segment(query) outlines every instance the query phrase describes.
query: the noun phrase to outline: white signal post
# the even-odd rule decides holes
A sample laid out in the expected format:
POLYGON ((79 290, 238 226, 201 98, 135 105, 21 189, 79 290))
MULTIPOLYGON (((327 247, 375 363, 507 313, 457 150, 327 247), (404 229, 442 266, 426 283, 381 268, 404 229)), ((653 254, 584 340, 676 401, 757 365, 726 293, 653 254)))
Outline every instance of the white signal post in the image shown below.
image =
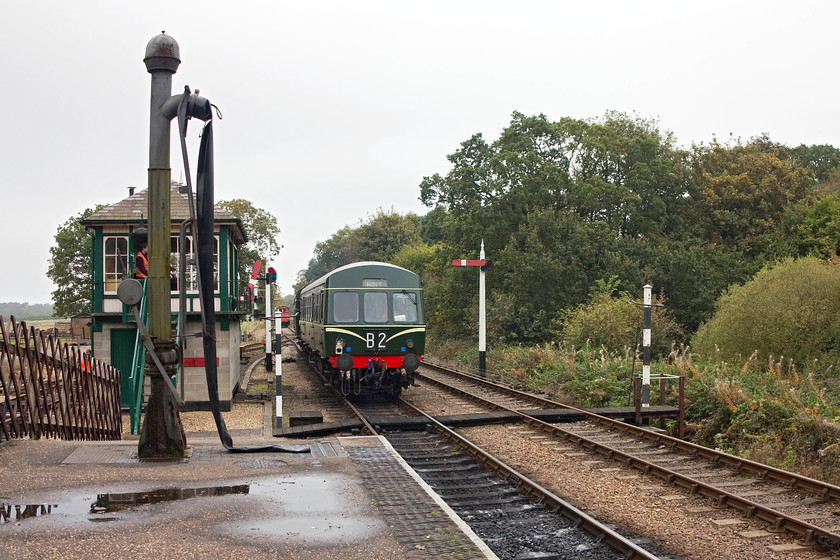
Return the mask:
MULTIPOLYGON (((486 325, 485 284, 485 266, 480 266, 479 289, 479 372, 483 377, 486 373, 486 325)), ((478 260, 485 261, 485 253, 483 239, 482 241, 478 260)))
POLYGON ((481 376, 486 376, 486 337, 485 272, 486 268, 492 267, 492 261, 485 259, 485 253, 483 240, 482 239, 479 256, 479 260, 454 259, 451 265, 458 266, 478 266, 480 271, 479 284, 479 372, 481 376))

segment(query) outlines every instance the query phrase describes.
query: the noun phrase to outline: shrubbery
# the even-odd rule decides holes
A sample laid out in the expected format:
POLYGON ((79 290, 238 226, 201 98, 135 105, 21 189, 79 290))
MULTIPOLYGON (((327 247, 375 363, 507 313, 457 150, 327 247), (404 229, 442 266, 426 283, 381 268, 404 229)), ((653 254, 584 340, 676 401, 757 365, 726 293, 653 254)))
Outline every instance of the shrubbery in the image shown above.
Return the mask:
MULTIPOLYGON (((684 346, 675 347, 668 358, 654 361, 651 373, 683 376, 686 381, 686 438, 698 444, 715 447, 732 454, 838 484, 840 476, 840 383, 833 373, 837 366, 830 360, 812 362, 800 372, 790 360, 778 361, 758 360, 755 355, 745 360, 730 362, 701 358, 684 346)), ((628 406, 630 401, 632 377, 640 374, 640 365, 629 352, 609 352, 603 347, 549 344, 535 347, 513 346, 488 348, 488 374, 509 383, 545 393, 560 402, 586 408, 628 406)), ((449 341, 443 347, 431 342, 428 354, 474 367, 477 362, 477 351, 473 343, 465 344, 449 341)), ((676 381, 668 381, 665 403, 676 407, 676 381)), ((658 401, 658 383, 652 383, 651 401, 658 401)))
POLYGON ((698 329, 692 340, 693 349, 702 355, 729 361, 744 359, 756 352, 759 358, 766 359, 771 356, 792 358, 795 363, 803 364, 826 355, 837 354, 840 349, 840 268, 815 258, 805 258, 797 260, 788 259, 774 266, 762 269, 753 279, 742 286, 734 286, 727 290, 718 301, 715 315, 698 329))
MULTIPOLYGON (((643 324, 643 309, 627 292, 619 292, 617 296, 612 296, 618 287, 618 282, 614 277, 607 281, 598 281, 589 302, 580 305, 568 313, 561 322, 558 334, 565 343, 579 348, 585 346, 602 347, 609 352, 622 352, 628 348, 635 348, 640 353, 642 344, 641 331, 643 324)), ((652 307, 652 319, 651 356, 665 356, 671 351, 671 343, 679 341, 683 331, 672 319, 669 313, 663 307, 652 307)))

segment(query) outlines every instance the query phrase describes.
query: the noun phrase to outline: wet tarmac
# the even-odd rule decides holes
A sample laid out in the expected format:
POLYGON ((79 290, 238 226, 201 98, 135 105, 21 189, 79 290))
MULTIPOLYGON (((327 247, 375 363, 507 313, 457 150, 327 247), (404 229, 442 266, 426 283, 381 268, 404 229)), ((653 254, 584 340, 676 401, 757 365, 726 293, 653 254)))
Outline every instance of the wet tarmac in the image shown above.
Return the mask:
MULTIPOLYGON (((245 558, 249 560, 284 557, 323 560, 334 558, 376 560, 449 557, 408 542, 393 519, 398 515, 414 515, 412 511, 382 510, 371 491, 371 483, 359 474, 367 466, 357 463, 345 452, 344 445, 383 447, 379 438, 334 438, 314 445, 312 454, 273 453, 249 456, 227 453, 216 440, 191 438, 191 460, 174 463, 148 463, 130 459, 137 442, 109 442, 15 441, 0 448, 0 542, 8 558, 245 558)), ((486 557, 479 552, 468 557, 486 557)), ((266 441, 247 441, 250 445, 266 441)))

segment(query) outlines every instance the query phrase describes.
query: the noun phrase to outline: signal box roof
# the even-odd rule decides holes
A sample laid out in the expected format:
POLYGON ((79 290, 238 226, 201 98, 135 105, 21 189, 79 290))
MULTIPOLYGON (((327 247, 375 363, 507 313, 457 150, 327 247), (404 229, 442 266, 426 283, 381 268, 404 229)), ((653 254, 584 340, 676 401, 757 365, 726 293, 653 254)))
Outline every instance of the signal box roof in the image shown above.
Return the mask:
MULTIPOLYGON (((124 199, 99 210, 80 222, 86 226, 91 226, 121 224, 139 224, 142 212, 143 221, 148 222, 148 188, 139 191, 124 199)), ((190 216, 188 195, 180 191, 181 184, 173 183, 170 188, 170 208, 171 222, 179 224, 190 216)), ((246 235, 240 219, 225 209, 215 205, 214 210, 214 221, 218 224, 229 225, 234 240, 238 245, 247 241, 246 235)))

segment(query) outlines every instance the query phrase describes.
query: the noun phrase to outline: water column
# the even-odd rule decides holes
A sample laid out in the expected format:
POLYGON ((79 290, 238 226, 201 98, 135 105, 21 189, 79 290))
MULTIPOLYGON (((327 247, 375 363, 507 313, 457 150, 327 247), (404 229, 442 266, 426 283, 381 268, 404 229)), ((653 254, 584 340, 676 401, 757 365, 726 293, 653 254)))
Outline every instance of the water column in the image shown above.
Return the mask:
MULTIPOLYGON (((178 42, 163 33, 148 41, 144 60, 147 70, 151 75, 150 131, 148 181, 148 245, 149 277, 147 281, 148 330, 154 344, 155 351, 166 370, 176 372, 178 356, 171 326, 170 279, 170 246, 171 224, 170 199, 171 172, 170 165, 170 123, 176 113, 181 96, 171 96, 172 78, 180 63, 178 42)), ((147 356, 145 374, 151 380, 151 390, 138 446, 138 455, 142 458, 170 458, 183 457, 186 449, 186 439, 179 415, 178 404, 152 360, 147 356)))

